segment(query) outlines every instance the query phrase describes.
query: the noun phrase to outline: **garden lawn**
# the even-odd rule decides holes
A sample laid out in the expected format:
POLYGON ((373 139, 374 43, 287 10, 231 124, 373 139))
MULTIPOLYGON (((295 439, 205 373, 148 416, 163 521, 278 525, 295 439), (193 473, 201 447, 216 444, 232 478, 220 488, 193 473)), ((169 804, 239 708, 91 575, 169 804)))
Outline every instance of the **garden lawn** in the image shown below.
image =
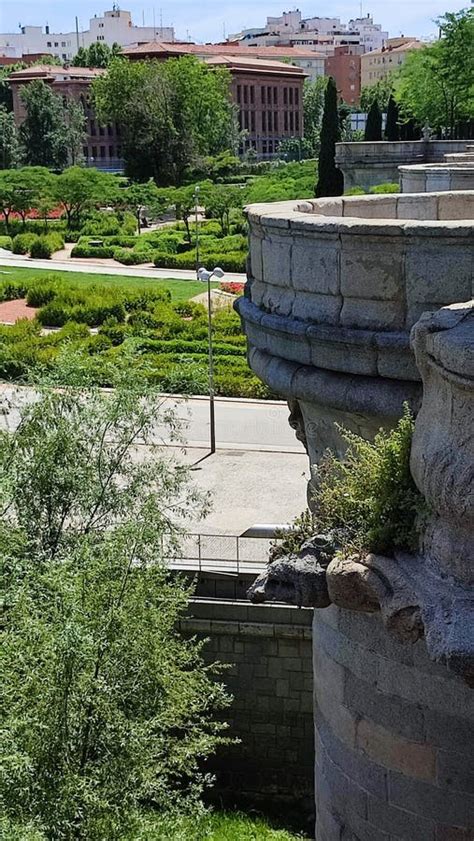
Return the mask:
POLYGON ((294 834, 285 830, 272 828, 264 819, 248 816, 241 813, 223 813, 217 812, 207 816, 170 821, 157 818, 143 819, 142 831, 132 837, 126 841, 296 841, 304 836, 294 834))
MULTIPOLYGON (((25 268, 19 268, 6 266, 0 266, 0 281, 13 281, 26 280, 54 275, 74 284, 86 288, 90 286, 108 286, 118 288, 123 287, 139 289, 169 289, 173 302, 188 300, 206 290, 203 282, 182 280, 173 278, 161 280, 148 278, 101 274, 56 271, 53 263, 44 270, 25 268)), ((218 283, 212 283, 212 287, 217 287, 218 283)))

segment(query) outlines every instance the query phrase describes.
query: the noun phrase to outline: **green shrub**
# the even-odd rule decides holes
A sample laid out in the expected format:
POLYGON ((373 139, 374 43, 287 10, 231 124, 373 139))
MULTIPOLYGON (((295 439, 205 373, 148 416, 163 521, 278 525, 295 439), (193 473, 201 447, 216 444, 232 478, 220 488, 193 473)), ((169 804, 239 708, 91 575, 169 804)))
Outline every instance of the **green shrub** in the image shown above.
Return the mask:
MULTIPOLYGON (((247 252, 230 252, 226 253, 208 252, 202 252, 202 258, 201 262, 206 262, 211 267, 220 266, 224 271, 237 272, 244 272, 246 268, 247 252)), ((186 253, 178 254, 169 254, 165 252, 156 252, 153 261, 156 267, 170 268, 191 269, 195 269, 195 256, 194 251, 186 253)))
POLYGON ((152 262, 153 256, 153 251, 141 251, 131 250, 124 248, 115 248, 113 256, 119 262, 124 265, 135 265, 152 262))
POLYGON ((23 298, 26 296, 27 290, 27 286, 26 282, 18 281, 4 281, 0 283, 0 301, 8 301, 23 298))
POLYGON ((316 470, 313 506, 318 531, 333 531, 339 544, 350 550, 369 551, 391 554, 397 550, 416 550, 418 546, 418 534, 419 520, 424 510, 424 500, 415 485, 410 470, 410 453, 414 421, 407 406, 395 429, 389 432, 382 430, 377 434, 373 442, 369 442, 357 435, 346 430, 341 430, 348 447, 344 460, 340 460, 334 454, 328 453, 316 470))
POLYGON ((52 245, 47 237, 38 237, 31 245, 30 253, 31 257, 36 258, 43 259, 47 259, 51 258, 53 251, 52 245))
POLYGON ((6 249, 7 250, 11 250, 12 248, 12 236, 8 236, 4 235, 6 236, 0 236, 0 248, 6 249))
POLYGON ((371 188, 369 192, 372 194, 381 194, 400 193, 400 187, 398 183, 384 183, 375 186, 371 188))
POLYGON ((29 286, 26 296, 28 305, 34 307, 41 307, 52 301, 57 294, 60 288, 60 281, 53 275, 48 275, 43 279, 29 286))
POLYGON ((75 245, 71 252, 71 257, 84 258, 113 258, 116 250, 114 246, 96 246, 94 247, 84 243, 84 245, 80 242, 75 245))
POLYGON ((31 248, 33 244, 38 238, 38 234, 28 233, 22 233, 16 235, 13 239, 12 246, 12 250, 14 254, 24 255, 29 253, 31 248))
POLYGON ((344 193, 345 196, 350 196, 365 195, 366 191, 361 187, 359 186, 355 186, 350 188, 346 191, 344 193))

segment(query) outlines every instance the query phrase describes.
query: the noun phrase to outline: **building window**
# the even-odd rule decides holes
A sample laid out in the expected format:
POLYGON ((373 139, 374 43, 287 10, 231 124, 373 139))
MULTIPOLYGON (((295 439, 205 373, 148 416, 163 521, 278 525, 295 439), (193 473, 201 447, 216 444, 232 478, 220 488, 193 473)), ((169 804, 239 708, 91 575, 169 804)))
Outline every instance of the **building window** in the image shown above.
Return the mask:
POLYGON ((272 130, 272 112, 268 111, 270 112, 267 112, 267 124, 268 132, 271 132, 272 130))
POLYGON ((256 128, 255 119, 255 111, 251 111, 250 113, 251 121, 251 131, 254 132, 255 132, 256 128))
POLYGON ((274 105, 277 105, 278 103, 278 89, 279 88, 275 87, 273 89, 273 101, 274 105))
POLYGON ((278 132, 278 113, 276 112, 274 112, 273 117, 273 128, 275 132, 278 132))
POLYGON ((299 104, 299 90, 297 87, 295 90, 295 94, 294 95, 295 97, 294 102, 295 100, 295 105, 298 106, 299 104))
POLYGON ((62 47, 66 47, 66 42, 64 41, 62 41, 61 44, 62 47))
POLYGON ((288 91, 287 87, 284 87, 283 92, 283 101, 284 105, 287 105, 288 103, 288 91))
POLYGON ((295 113, 291 112, 289 114, 289 121, 290 131, 293 132, 294 130, 294 114, 295 113))
POLYGON ((286 110, 284 113, 284 131, 287 132, 288 130, 288 113, 286 110))
POLYGON ((239 105, 241 102, 241 85, 238 85, 237 88, 237 101, 239 105))
POLYGON ((99 128, 99 134, 100 136, 104 136, 105 135, 105 131, 104 126, 100 125, 99 128))
POLYGON ((88 148, 85 146, 84 145, 82 152, 83 150, 83 156, 86 160, 88 156, 88 148))
POLYGON ((267 88, 267 104, 269 104, 270 105, 272 101, 272 89, 269 85, 267 88))
POLYGON ((251 86, 250 87, 250 102, 253 106, 255 102, 255 89, 253 85, 251 86))
POLYGON ((92 146, 91 153, 92 158, 95 159, 97 158, 97 148, 96 146, 92 146))
POLYGON ((248 102, 248 87, 246 84, 243 89, 243 98, 244 104, 247 104, 248 102))
POLYGON ((296 111, 294 116, 295 120, 295 131, 298 132, 299 132, 299 113, 297 112, 296 111))
POLYGON ((293 105, 293 88, 289 88, 289 104, 292 105, 293 105))
POLYGON ((240 111, 239 110, 238 119, 239 130, 242 131, 243 127, 242 118, 242 112, 240 111))
POLYGON ((120 158, 122 153, 121 146, 117 146, 117 157, 120 158))
POLYGON ((262 130, 264 133, 267 129, 267 124, 266 113, 264 110, 262 113, 262 130))
POLYGON ((265 104, 265 88, 266 87, 262 86, 261 91, 261 103, 264 104, 265 104))
POLYGON ((58 42, 54 42, 54 47, 58 47, 59 45, 59 43, 58 42))
POLYGON ((114 156, 114 148, 111 144, 109 147, 109 158, 113 158, 114 156))
POLYGON ((100 155, 101 159, 104 159, 106 156, 106 150, 105 146, 101 146, 100 149, 100 155))
POLYGON ((95 120, 91 119, 90 122, 90 132, 91 136, 95 136, 96 134, 96 127, 95 120))
POLYGON ((47 44, 48 47, 51 47, 52 46, 52 42, 50 41, 48 41, 47 44))
POLYGON ((110 125, 109 123, 107 126, 107 133, 109 137, 112 136, 113 132, 111 123, 110 125))

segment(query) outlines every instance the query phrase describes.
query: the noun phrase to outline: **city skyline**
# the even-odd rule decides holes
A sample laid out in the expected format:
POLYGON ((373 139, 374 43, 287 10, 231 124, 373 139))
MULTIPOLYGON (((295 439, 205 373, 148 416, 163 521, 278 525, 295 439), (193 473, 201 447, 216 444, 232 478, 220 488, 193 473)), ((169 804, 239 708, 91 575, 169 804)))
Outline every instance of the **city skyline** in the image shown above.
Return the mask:
MULTIPOLYGON (((245 28, 264 25, 267 15, 279 15, 284 10, 299 8, 304 17, 329 15, 339 17, 344 24, 350 19, 360 16, 361 4, 344 0, 331 4, 330 8, 319 2, 303 2, 288 6, 278 0, 258 4, 245 0, 238 4, 213 0, 204 0, 199 5, 189 0, 176 0, 172 3, 164 2, 154 7, 146 6, 138 0, 126 0, 120 7, 132 13, 133 21, 137 25, 175 26, 176 39, 202 41, 214 41, 223 40, 225 34, 237 32, 245 28)), ((376 21, 393 36, 401 34, 422 37, 433 37, 436 33, 435 19, 447 11, 456 11, 463 7, 458 0, 419 0, 415 3, 410 0, 400 0, 396 8, 381 0, 373 0, 370 4, 362 2, 362 15, 371 14, 376 21)), ((0 16, 0 32, 18 32, 19 25, 44 26, 48 23, 52 32, 69 32, 75 30, 75 10, 73 6, 65 7, 61 0, 28 0, 19 6, 12 0, 3 0, 0 16)), ((87 29, 91 17, 102 14, 113 5, 105 0, 86 0, 77 9, 80 29, 87 29)))

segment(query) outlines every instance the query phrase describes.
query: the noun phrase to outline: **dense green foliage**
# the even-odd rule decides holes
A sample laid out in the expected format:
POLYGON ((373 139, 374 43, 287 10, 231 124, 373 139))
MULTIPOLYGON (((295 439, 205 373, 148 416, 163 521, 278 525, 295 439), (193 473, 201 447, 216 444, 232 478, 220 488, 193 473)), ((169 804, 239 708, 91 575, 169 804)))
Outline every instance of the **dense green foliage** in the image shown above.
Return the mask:
POLYGON ((374 99, 370 107, 367 118, 364 137, 365 141, 382 141, 382 114, 377 99, 374 99))
MULTIPOLYGON (((26 297, 29 305, 39 308, 35 321, 20 321, 14 326, 0 326, 0 379, 28 382, 40 371, 45 370, 60 378, 64 373, 63 360, 65 354, 71 356, 71 365, 86 371, 92 382, 100 386, 111 386, 115 369, 126 371, 133 365, 134 372, 167 393, 206 393, 208 372, 207 315, 204 305, 193 302, 171 302, 169 292, 160 284, 129 284, 102 286, 98 282, 85 285, 52 274, 15 281, 7 280, 0 283, 0 299, 7 300, 26 297), (61 328, 45 335, 41 333, 41 326, 61 328), (90 328, 99 328, 97 334, 91 334, 90 328)), ((215 356, 215 378, 216 392, 226 396, 271 397, 268 389, 249 369, 246 359, 246 345, 237 314, 226 309, 215 311, 212 319, 215 356)), ((188 284, 183 280, 180 285, 186 288, 188 284)))
POLYGON ((388 101, 387 110, 387 114, 385 132, 385 136, 387 141, 397 142, 400 138, 400 132, 398 123, 399 117, 399 110, 396 102, 392 94, 391 94, 388 101))
POLYGON ((417 551, 420 530, 426 511, 426 503, 416 487, 410 473, 410 455, 414 421, 406 405, 404 412, 396 427, 389 432, 381 429, 372 443, 345 429, 340 430, 348 448, 343 459, 328 451, 313 472, 311 511, 307 509, 295 521, 292 529, 279 535, 279 540, 272 549, 273 557, 297 553, 303 543, 316 533, 332 533, 344 553, 357 552, 377 552, 390 555, 397 551, 417 551))
POLYGON ((344 184, 343 173, 335 166, 335 145, 340 139, 340 125, 338 113, 337 94, 337 87, 333 78, 329 76, 324 97, 324 111, 322 121, 319 158, 318 163, 318 180, 316 186, 316 197, 337 196, 343 194, 344 184))
POLYGON ((438 22, 441 36, 439 40, 409 53, 397 79, 395 95, 404 121, 413 118, 421 125, 428 125, 448 138, 470 136, 468 123, 474 121, 474 9, 470 8, 456 13, 447 13, 438 22))
POLYGON ((312 506, 318 530, 334 532, 338 541, 344 548, 392 554, 396 550, 415 550, 418 545, 418 520, 423 511, 423 499, 412 479, 409 462, 414 421, 406 406, 403 416, 391 432, 381 430, 371 443, 355 434, 343 429, 343 437, 348 446, 346 454, 342 461, 330 452, 316 469, 312 506))
POLYGON ((51 87, 40 80, 35 80, 24 86, 20 93, 26 112, 26 116, 20 127, 19 132, 22 159, 27 165, 50 167, 54 169, 61 169, 69 163, 74 164, 79 160, 85 135, 85 116, 81 107, 70 98, 64 106, 62 98, 53 91, 51 87))
POLYGON ((71 62, 72 66, 95 68, 106 68, 112 59, 121 54, 121 46, 115 42, 111 48, 108 44, 101 42, 96 42, 87 47, 80 47, 77 53, 71 62))
MULTIPOLYGON (((2 588, 1 668, 2 750, 0 781, 2 821, 15 838, 74 839, 97 841, 138 837, 144 826, 141 813, 148 806, 160 813, 200 811, 200 793, 209 783, 199 764, 224 740, 225 725, 217 717, 229 703, 215 667, 204 666, 199 642, 183 639, 175 629, 191 595, 188 584, 170 575, 166 563, 178 550, 182 521, 206 512, 208 499, 191 485, 189 470, 161 452, 152 441, 157 424, 164 425, 171 440, 180 441, 176 418, 164 408, 158 395, 143 388, 135 372, 115 381, 115 390, 107 395, 78 384, 87 380, 87 372, 75 368, 75 387, 63 389, 40 388, 39 400, 23 410, 21 423, 14 432, 0 432, 0 477, 2 588), (147 446, 147 460, 133 458, 134 445, 139 442, 147 446)), ((63 362, 70 369, 71 357, 63 362)))
POLYGON ((8 169, 17 165, 20 158, 20 148, 18 135, 13 112, 9 111, 3 104, 0 104, 0 169, 8 169))
POLYGON ((151 815, 144 818, 141 833, 135 838, 130 838, 126 841, 298 841, 302 836, 297 836, 287 831, 274 828, 263 819, 254 816, 250 817, 239 813, 207 813, 191 817, 175 818, 156 818, 151 815))
POLYGON ((321 127, 324 109, 325 93, 328 81, 327 77, 323 76, 311 81, 307 80, 304 85, 303 94, 304 129, 305 139, 309 144, 311 148, 312 156, 316 157, 319 151, 321 127))
POLYGON ((247 204, 275 201, 280 201, 300 198, 311 198, 314 194, 314 161, 304 161, 299 163, 280 164, 269 173, 254 180, 250 183, 245 193, 245 199, 247 204))
POLYGON ((120 123, 123 155, 127 172, 134 180, 143 181, 152 177, 158 185, 178 184, 182 183, 186 169, 201 156, 212 155, 234 147, 237 137, 235 111, 230 95, 230 74, 226 69, 209 66, 190 56, 163 62, 128 62, 116 58, 110 63, 108 73, 94 82, 93 93, 98 119, 105 123, 112 121, 120 123))

